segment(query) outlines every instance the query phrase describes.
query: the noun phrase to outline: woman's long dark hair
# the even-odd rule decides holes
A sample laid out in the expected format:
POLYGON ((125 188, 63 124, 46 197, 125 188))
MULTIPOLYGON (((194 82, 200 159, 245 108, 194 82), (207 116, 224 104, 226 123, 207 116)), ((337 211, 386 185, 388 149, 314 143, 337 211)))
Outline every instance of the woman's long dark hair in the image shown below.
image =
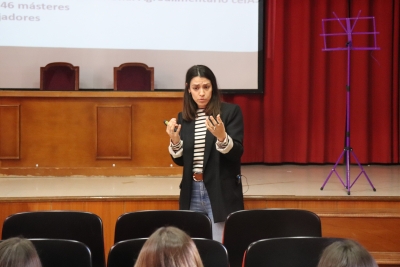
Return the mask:
POLYGON ((212 89, 212 95, 210 100, 205 108, 205 112, 207 116, 213 115, 214 117, 220 114, 221 105, 221 101, 217 83, 216 78, 213 72, 207 66, 201 65, 195 65, 188 69, 186 75, 185 84, 185 88, 183 104, 183 119, 187 121, 195 120, 198 107, 196 103, 189 92, 190 84, 191 80, 196 77, 201 77, 206 78, 211 81, 212 89))

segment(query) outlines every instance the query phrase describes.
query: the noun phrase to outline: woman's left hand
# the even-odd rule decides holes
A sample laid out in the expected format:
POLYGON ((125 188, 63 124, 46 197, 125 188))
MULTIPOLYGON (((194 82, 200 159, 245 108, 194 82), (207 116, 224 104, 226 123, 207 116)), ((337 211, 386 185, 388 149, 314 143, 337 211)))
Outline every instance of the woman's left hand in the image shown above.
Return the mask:
POLYGON ((222 142, 225 140, 226 136, 226 134, 224 124, 221 119, 219 113, 216 117, 216 119, 212 116, 207 117, 205 123, 207 128, 218 140, 218 141, 222 142))

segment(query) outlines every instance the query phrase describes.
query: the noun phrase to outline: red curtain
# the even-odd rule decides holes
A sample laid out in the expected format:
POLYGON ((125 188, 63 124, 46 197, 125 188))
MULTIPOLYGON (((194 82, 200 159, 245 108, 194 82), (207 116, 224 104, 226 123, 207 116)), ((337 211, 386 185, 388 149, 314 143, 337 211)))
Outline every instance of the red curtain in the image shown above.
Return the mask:
MULTIPOLYGON (((346 117, 347 51, 322 51, 324 38, 320 35, 322 31, 322 18, 335 18, 333 11, 339 18, 356 17, 360 12, 360 17, 375 17, 376 26, 378 33, 376 41, 381 50, 365 51, 352 50, 350 54, 350 145, 361 163, 399 163, 399 38, 400 34, 399 23, 400 0, 288 0, 282 1, 270 0, 265 2, 266 25, 265 52, 265 83, 264 94, 252 95, 225 95, 224 100, 239 104, 243 110, 245 125, 244 154, 242 163, 335 163, 345 147, 346 117)), ((371 46, 370 38, 365 37, 358 40, 357 45, 371 46)), ((345 46, 345 43, 334 43, 339 46, 345 46)), ((350 162, 355 162, 353 157, 350 162)))

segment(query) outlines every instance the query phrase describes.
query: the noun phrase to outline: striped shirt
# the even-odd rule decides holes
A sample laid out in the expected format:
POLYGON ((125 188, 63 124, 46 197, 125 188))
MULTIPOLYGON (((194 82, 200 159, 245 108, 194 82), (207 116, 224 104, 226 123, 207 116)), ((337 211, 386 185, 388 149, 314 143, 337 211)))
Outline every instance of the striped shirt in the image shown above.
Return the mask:
MULTIPOLYGON (((192 172, 203 172, 204 163, 205 141, 206 134, 207 130, 205 123, 207 117, 204 112, 204 109, 199 109, 197 112, 197 117, 195 121, 194 150, 193 160, 193 165, 192 172)), ((226 134, 225 141, 221 142, 217 140, 215 144, 216 150, 223 154, 227 154, 233 147, 233 141, 231 137, 226 134)), ((169 151, 172 157, 177 158, 182 157, 183 153, 183 142, 181 139, 177 144, 173 144, 170 139, 169 151)))
POLYGON ((193 167, 193 172, 198 172, 202 173, 203 171, 204 152, 205 150, 205 139, 207 130, 205 122, 206 120, 206 115, 204 111, 204 109, 198 109, 197 112, 197 116, 195 120, 194 141, 194 146, 193 167))

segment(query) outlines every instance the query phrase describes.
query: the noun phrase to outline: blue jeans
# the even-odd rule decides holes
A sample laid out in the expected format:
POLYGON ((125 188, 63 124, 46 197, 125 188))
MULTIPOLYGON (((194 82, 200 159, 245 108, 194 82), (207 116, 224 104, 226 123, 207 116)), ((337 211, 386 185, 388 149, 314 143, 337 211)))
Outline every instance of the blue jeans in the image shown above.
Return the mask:
POLYGON ((222 242, 222 236, 225 222, 214 223, 213 215, 210 200, 207 191, 203 182, 199 182, 193 181, 192 184, 192 191, 190 209, 191 210, 207 214, 210 219, 211 219, 212 223, 212 227, 213 239, 217 241, 222 242))

